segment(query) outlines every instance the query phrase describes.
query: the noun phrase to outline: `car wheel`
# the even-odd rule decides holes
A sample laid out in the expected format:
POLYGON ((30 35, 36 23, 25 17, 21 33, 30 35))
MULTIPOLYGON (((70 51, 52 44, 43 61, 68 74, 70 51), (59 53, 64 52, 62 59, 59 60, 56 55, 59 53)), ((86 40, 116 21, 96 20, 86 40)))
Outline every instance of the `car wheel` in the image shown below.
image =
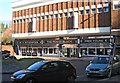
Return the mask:
POLYGON ((33 79, 28 79, 24 82, 27 83, 35 83, 35 80, 33 79))
POLYGON ((110 72, 110 69, 109 69, 106 76, 107 77, 109 78, 112 77, 112 72, 110 72))
POLYGON ((66 80, 67 83, 75 83, 75 77, 71 75, 72 76, 68 76, 66 80))

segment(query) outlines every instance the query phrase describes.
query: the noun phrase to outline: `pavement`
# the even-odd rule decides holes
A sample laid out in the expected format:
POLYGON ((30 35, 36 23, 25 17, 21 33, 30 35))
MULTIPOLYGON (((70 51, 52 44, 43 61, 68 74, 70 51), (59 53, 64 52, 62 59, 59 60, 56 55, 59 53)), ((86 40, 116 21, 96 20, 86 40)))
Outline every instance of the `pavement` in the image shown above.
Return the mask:
POLYGON ((78 57, 80 58, 74 57, 65 57, 53 56, 16 56, 17 59, 26 58, 43 58, 45 60, 93 60, 95 58, 91 57, 78 57))

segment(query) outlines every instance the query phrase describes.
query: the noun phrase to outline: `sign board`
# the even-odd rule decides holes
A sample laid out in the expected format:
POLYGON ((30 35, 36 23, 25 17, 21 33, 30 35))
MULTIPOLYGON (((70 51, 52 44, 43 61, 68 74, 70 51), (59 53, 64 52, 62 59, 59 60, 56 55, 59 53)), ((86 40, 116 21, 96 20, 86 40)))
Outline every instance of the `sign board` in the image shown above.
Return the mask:
POLYGON ((112 42, 112 38, 110 41, 110 38, 102 39, 104 38, 95 38, 97 39, 93 38, 95 39, 80 39, 80 43, 108 43, 112 42))
MULTIPOLYGON (((78 40, 77 39, 73 39, 63 40, 65 39, 55 40, 52 39, 48 40, 41 40, 35 39, 37 40, 22 40, 16 41, 20 44, 78 44, 78 40)), ((86 43, 108 43, 113 42, 113 40, 109 38, 104 39, 106 38, 102 39, 104 38, 95 38, 97 39, 93 38, 95 39, 81 39, 79 40, 79 44, 86 43)))

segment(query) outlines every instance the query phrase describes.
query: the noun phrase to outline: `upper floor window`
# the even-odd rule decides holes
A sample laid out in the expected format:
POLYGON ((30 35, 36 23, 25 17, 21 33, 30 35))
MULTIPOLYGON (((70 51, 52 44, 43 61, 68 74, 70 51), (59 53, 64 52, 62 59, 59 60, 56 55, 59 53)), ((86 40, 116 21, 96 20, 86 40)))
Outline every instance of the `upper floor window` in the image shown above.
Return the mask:
POLYGON ((60 13, 60 18, 62 18, 62 13, 60 13))
POLYGON ((50 16, 46 15, 46 19, 50 18, 48 17, 50 16))
POLYGON ((84 10, 80 10, 80 14, 83 15, 84 14, 84 10))
POLYGON ((44 16, 43 17, 42 15, 41 20, 44 20, 44 16))
POLYGON ((50 19, 53 18, 53 15, 50 15, 50 19))
POLYGON ((25 22, 25 19, 23 19, 23 22, 25 22))
POLYGON ((118 10, 120 9, 120 0, 114 0, 113 3, 113 9, 118 10))
POLYGON ((88 9, 86 9, 86 14, 90 14, 90 10, 88 9))
POLYGON ((104 12, 109 12, 109 7, 104 7, 104 12))
POLYGON ((69 13, 71 17, 73 14, 72 12, 69 13))
POLYGON ((94 9, 96 8, 92 9, 92 14, 95 14, 96 13, 96 9, 94 9))
POLYGON ((16 23, 16 20, 13 20, 13 23, 16 23))
POLYGON ((58 18, 58 14, 56 14, 55 13, 54 18, 58 18))
POLYGON ((20 19, 20 23, 22 23, 22 19, 20 19))
POLYGON ((98 8, 98 13, 102 13, 102 8, 98 8))
POLYGON ((64 13, 64 15, 66 18, 68 14, 66 13, 68 12, 64 13))
POLYGON ((114 9, 120 9, 120 4, 115 4, 114 7, 114 9))

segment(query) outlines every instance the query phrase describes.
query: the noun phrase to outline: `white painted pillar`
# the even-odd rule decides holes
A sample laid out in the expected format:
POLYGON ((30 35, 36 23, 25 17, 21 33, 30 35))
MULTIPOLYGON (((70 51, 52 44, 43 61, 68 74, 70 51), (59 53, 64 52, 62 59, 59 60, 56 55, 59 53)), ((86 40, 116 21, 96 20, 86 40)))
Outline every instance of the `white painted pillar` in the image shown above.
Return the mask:
POLYGON ((73 28, 78 28, 78 12, 74 12, 74 22, 73 20, 74 24, 73 28))
POLYGON ((36 29, 36 18, 33 18, 33 20, 32 31, 34 31, 35 33, 36 29))

